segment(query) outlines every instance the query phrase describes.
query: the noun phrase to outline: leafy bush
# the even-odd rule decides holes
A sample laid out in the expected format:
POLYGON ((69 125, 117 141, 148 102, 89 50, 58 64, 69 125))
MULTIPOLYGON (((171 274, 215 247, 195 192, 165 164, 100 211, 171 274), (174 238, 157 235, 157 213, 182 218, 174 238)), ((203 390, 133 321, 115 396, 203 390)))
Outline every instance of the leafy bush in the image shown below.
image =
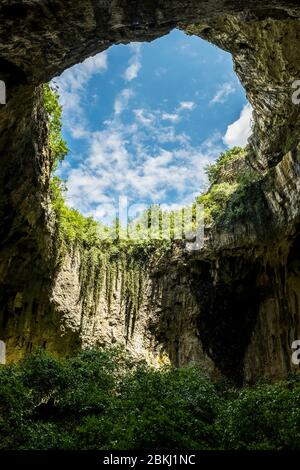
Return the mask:
POLYGON ((237 184, 221 183, 220 184, 216 184, 211 187, 210 191, 205 194, 201 196, 197 197, 197 202, 204 205, 204 213, 205 223, 209 224, 217 220, 224 213, 227 203, 232 195, 236 190, 238 186, 237 184))
POLYGON ((74 357, 66 359, 57 359, 40 350, 35 351, 16 365, 3 366, 0 370, 0 449, 136 449, 155 450, 170 449, 174 450, 197 449, 300 449, 300 410, 298 404, 300 392, 300 380, 296 379, 273 385, 263 385, 239 390, 226 382, 213 383, 196 367, 177 369, 169 367, 157 370, 129 356, 120 348, 81 351, 74 357))
POLYGON ((143 366, 137 368, 132 375, 126 375, 120 385, 119 392, 122 399, 115 418, 116 429, 112 428, 112 433, 110 445, 118 449, 130 448, 139 449, 163 449, 170 448, 174 450, 187 449, 203 449, 212 448, 216 441, 214 428, 213 424, 218 411, 218 400, 213 384, 208 381, 198 369, 192 368, 179 370, 168 368, 161 370, 155 370, 143 366))
POLYGON ((57 167, 58 162, 62 161, 69 152, 67 145, 61 134, 62 126, 62 108, 59 103, 59 98, 57 90, 56 90, 47 83, 44 87, 44 106, 47 114, 49 126, 49 143, 51 151, 52 157, 52 168, 54 171, 57 167))
POLYGON ((197 202, 204 205, 204 213, 206 224, 218 223, 225 215, 227 222, 233 222, 235 219, 248 216, 250 214, 253 203, 261 203, 261 197, 260 186, 255 184, 261 179, 261 175, 256 171, 246 167, 245 164, 235 169, 234 162, 245 158, 247 150, 239 147, 234 148, 220 155, 215 164, 208 166, 206 170, 211 184, 209 191, 205 194, 197 197, 197 202), (251 197, 250 201, 249 193, 251 197))
POLYGON ((252 170, 247 170, 240 174, 237 178, 237 183, 236 188, 228 202, 227 207, 227 219, 231 222, 241 217, 249 217, 256 206, 262 206, 263 201, 263 197, 261 187, 258 183, 261 179, 260 175, 256 172, 252 170))
POLYGON ((218 183, 222 172, 225 168, 227 166, 235 161, 245 157, 246 153, 246 150, 240 147, 235 147, 225 152, 221 153, 215 163, 207 166, 206 171, 209 181, 211 185, 218 183))
POLYGON ((241 391, 236 399, 229 401, 223 409, 220 415, 218 425, 222 432, 224 448, 231 449, 259 449, 270 450, 275 449, 279 450, 300 448, 300 410, 299 406, 300 390, 300 381, 286 382, 271 385, 264 385, 251 388, 247 388, 241 391))

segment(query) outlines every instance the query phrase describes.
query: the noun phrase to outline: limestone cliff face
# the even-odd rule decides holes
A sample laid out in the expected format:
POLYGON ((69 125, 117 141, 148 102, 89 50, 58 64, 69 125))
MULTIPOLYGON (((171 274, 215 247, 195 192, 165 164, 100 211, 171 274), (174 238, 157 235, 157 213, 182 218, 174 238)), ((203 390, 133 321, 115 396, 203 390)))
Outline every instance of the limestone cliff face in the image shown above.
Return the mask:
POLYGON ((51 272, 54 256, 51 226, 52 226, 48 193, 50 170, 50 159, 49 150, 45 144, 47 140, 47 129, 44 112, 41 105, 41 89, 21 87, 0 111, 1 168, 0 173, 0 298, 0 325, 1 335, 6 341, 9 350, 13 351, 13 357, 19 357, 19 350, 23 352, 31 348, 32 325, 34 325, 36 315, 47 315, 49 302, 48 297, 51 272))
POLYGON ((38 344, 60 355, 70 354, 83 346, 122 342, 132 351, 157 364, 168 360, 177 365, 199 362, 213 375, 221 374, 239 380, 254 381, 261 376, 280 378, 292 370, 290 346, 293 340, 299 339, 300 291, 299 229, 300 213, 299 189, 300 179, 298 142, 300 118, 299 108, 291 102, 291 83, 300 77, 298 54, 300 37, 300 7, 298 2, 274 0, 267 1, 249 0, 246 5, 237 0, 181 1, 81 0, 77 2, 57 0, 2 0, 0 7, 0 78, 7 83, 7 104, 0 109, 0 337, 7 342, 8 360, 15 360, 38 344), (51 158, 47 144, 47 127, 41 101, 40 85, 70 66, 114 44, 155 39, 177 26, 206 39, 233 53, 236 70, 254 109, 254 132, 251 142, 253 150, 249 164, 259 170, 262 179, 249 189, 245 197, 246 217, 231 219, 229 207, 220 223, 206 233, 206 244, 200 252, 188 253, 183 246, 175 245, 161 258, 154 256, 135 266, 131 258, 109 261, 106 253, 93 253, 74 246, 58 259, 54 217, 50 209, 49 184, 51 158))
POLYGON ((133 261, 130 257, 119 256, 116 260, 110 261, 101 254, 101 260, 97 256, 92 260, 93 266, 87 264, 86 255, 76 249, 66 255, 58 271, 53 291, 53 300, 56 310, 60 315, 60 331, 62 337, 70 332, 76 335, 82 347, 100 346, 117 343, 122 344, 133 354, 144 358, 149 362, 156 366, 171 362, 179 366, 195 363, 201 364, 213 374, 218 374, 217 368, 202 348, 198 333, 197 320, 199 313, 199 305, 190 284, 191 280, 188 273, 180 272, 177 263, 167 272, 160 271, 160 263, 153 252, 146 267, 142 262, 133 261))

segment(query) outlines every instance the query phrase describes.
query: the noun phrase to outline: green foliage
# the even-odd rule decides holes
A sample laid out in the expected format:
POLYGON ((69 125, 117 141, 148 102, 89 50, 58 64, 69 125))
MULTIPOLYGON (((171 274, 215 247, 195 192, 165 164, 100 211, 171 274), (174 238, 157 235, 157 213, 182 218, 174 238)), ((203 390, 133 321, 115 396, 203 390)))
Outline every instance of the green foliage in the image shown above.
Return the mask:
POLYGON ((56 214, 58 234, 62 251, 63 252, 73 246, 77 245, 84 249, 90 250, 96 248, 106 252, 109 257, 117 256, 123 253, 129 254, 134 258, 144 259, 154 251, 163 252, 169 248, 170 244, 168 240, 162 240, 161 234, 158 238, 151 238, 151 226, 142 225, 140 220, 132 221, 127 230, 121 227, 118 218, 111 227, 95 221, 92 217, 85 217, 78 211, 67 206, 65 200, 64 193, 66 189, 65 185, 59 177, 53 176, 51 180, 51 190, 52 206, 56 214))
POLYGON ((228 202, 230 198, 237 189, 239 184, 219 183, 221 184, 216 184, 211 187, 210 191, 205 194, 201 196, 197 197, 197 202, 204 205, 204 216, 206 224, 210 224, 217 220, 224 212, 228 202))
POLYGON ((210 382, 197 367, 177 369, 169 367, 158 370, 134 359, 118 347, 98 350, 86 350, 69 359, 57 359, 40 350, 33 352, 17 365, 2 366, 0 370, 0 449, 91 449, 132 449, 155 450, 171 449, 175 450, 218 449, 300 449, 300 409, 298 405, 300 390, 300 380, 296 379, 272 385, 259 385, 255 387, 238 389, 229 384, 210 382))
POLYGON ((156 246, 167 248, 171 246, 171 241, 183 238, 183 236, 196 231, 196 204, 192 204, 191 206, 183 207, 177 210, 170 210, 172 211, 163 210, 160 205, 152 205, 138 217, 129 222, 129 233, 135 233, 148 244, 155 240, 157 241, 156 246))
POLYGON ((226 221, 230 223, 239 218, 249 216, 253 207, 253 203, 257 204, 261 204, 261 195, 260 186, 256 184, 261 178, 259 173, 249 168, 244 168, 239 172, 230 165, 234 162, 245 158, 246 154, 246 150, 239 147, 234 148, 220 155, 215 164, 208 166, 206 170, 208 175, 211 186, 207 193, 196 198, 197 203, 204 205, 204 215, 206 224, 211 224, 216 223, 222 220, 226 217, 226 221))
POLYGON ((52 170, 56 170, 58 162, 62 161, 69 152, 67 145, 65 141, 62 137, 61 131, 62 127, 62 108, 59 103, 59 98, 57 90, 56 90, 48 84, 46 84, 43 89, 44 105, 48 117, 49 127, 49 141, 52 157, 52 170))
POLYGON ((160 450, 171 448, 175 451, 182 449, 204 449, 213 448, 216 442, 215 430, 213 424, 218 411, 218 398, 214 387, 197 368, 177 369, 167 368, 163 370, 155 370, 145 366, 136 369, 132 375, 126 375, 120 387, 122 399, 122 412, 123 418, 118 427, 114 430, 113 441, 117 449, 131 448, 138 449, 153 449, 160 450))
POLYGON ((261 177, 257 171, 251 169, 247 169, 249 170, 246 170, 239 175, 238 174, 236 179, 239 185, 244 188, 247 188, 252 185, 252 184, 257 182, 260 181, 261 177))
POLYGON ((242 390, 234 400, 228 402, 221 412, 218 423, 219 428, 222 429, 223 441, 223 446, 228 449, 291 450, 295 450, 300 448, 300 410, 299 406, 300 388, 300 383, 298 379, 294 381, 284 382, 273 385, 263 385, 242 390))
POLYGON ((58 176, 53 176, 51 182, 52 206, 56 214, 58 226, 59 234, 66 245, 73 243, 78 243, 84 246, 95 246, 99 245, 101 235, 109 232, 108 228, 101 224, 96 222, 92 217, 85 217, 78 211, 67 206, 65 202, 65 199, 63 194, 66 189, 64 184, 58 176))
POLYGON ((206 167, 206 171, 210 184, 214 184, 218 183, 222 172, 227 165, 241 158, 245 158, 246 152, 244 148, 238 147, 234 147, 226 152, 220 154, 220 155, 214 164, 209 165, 206 167))
POLYGON ((257 206, 261 206, 263 202, 262 197, 261 186, 257 184, 260 180, 260 175, 256 172, 249 169, 240 174, 237 178, 237 184, 236 188, 228 202, 227 207, 227 219, 231 222, 239 218, 244 217, 248 217, 251 215, 251 211, 257 206))

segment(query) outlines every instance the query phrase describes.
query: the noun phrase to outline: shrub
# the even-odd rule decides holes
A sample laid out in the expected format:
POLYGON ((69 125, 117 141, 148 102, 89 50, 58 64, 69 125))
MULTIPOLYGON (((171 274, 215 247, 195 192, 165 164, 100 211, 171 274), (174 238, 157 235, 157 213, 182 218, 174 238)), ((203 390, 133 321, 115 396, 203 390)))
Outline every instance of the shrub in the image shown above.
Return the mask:
POLYGON ((215 163, 207 166, 206 171, 209 181, 211 185, 218 183, 222 172, 227 165, 232 163, 237 160, 245 157, 246 153, 246 150, 240 147, 235 147, 225 152, 221 153, 215 163))
POLYGON ((225 170, 235 161, 245 157, 247 151, 238 147, 234 148, 220 155, 216 163, 208 167, 207 171, 211 185, 209 192, 196 198, 197 202, 204 205, 204 212, 205 220, 207 224, 217 223, 226 217, 226 221, 230 223, 239 218, 249 216, 254 205, 261 204, 262 200, 262 194, 260 185, 256 184, 260 181, 261 175, 256 171, 250 168, 244 167, 238 171, 231 168, 229 177, 225 170), (228 181, 222 181, 223 178, 228 181))
POLYGON ((62 126, 62 108, 59 103, 59 98, 57 90, 56 90, 48 84, 46 84, 43 89, 44 107, 47 114, 49 126, 49 145, 51 150, 52 160, 52 168, 54 171, 57 167, 58 162, 62 161, 69 152, 67 145, 61 134, 62 126))
POLYGON ((118 347, 96 350, 86 350, 69 359, 59 360, 38 349, 17 365, 4 366, 0 370, 0 449, 79 449, 159 450, 168 449, 177 450, 218 449, 300 449, 300 412, 298 404, 300 389, 300 378, 271 385, 261 385, 239 389, 226 382, 213 383, 196 367, 177 369, 170 367, 157 370, 131 357, 118 347))
POLYGON ((224 212, 226 208, 228 202, 230 198, 238 188, 238 184, 220 183, 212 186, 209 192, 201 196, 197 197, 197 202, 204 205, 204 216, 206 224, 210 224, 213 222, 218 220, 224 212))
POLYGON ((122 399, 116 415, 116 427, 111 437, 111 444, 114 448, 155 449, 164 449, 168 448, 173 450, 188 449, 206 449, 211 448, 217 443, 213 424, 218 412, 218 398, 213 385, 204 377, 202 372, 196 368, 175 369, 171 368, 166 368, 162 370, 154 370, 145 366, 136 368, 133 374, 125 376, 118 390, 122 399))
POLYGON ((293 382, 285 382, 273 385, 264 385, 245 389, 241 391, 236 399, 228 402, 220 415, 218 425, 222 429, 223 443, 223 447, 229 449, 260 449, 269 450, 300 449, 300 410, 299 406, 300 388, 300 381, 293 382))

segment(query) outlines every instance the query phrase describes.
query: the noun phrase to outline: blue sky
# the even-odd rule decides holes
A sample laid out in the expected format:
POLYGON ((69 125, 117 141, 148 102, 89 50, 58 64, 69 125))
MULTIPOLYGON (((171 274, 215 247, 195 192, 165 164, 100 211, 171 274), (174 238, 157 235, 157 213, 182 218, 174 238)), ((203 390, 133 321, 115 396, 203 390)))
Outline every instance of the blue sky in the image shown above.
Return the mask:
POLYGON ((59 169, 59 174, 67 183, 67 203, 84 214, 105 222, 112 220, 120 197, 127 197, 130 204, 137 204, 141 209, 153 203, 159 204, 164 208, 175 209, 191 203, 195 197, 207 188, 205 166, 214 161, 221 152, 235 145, 245 145, 251 129, 251 109, 246 99, 244 91, 234 73, 231 55, 194 36, 188 36, 176 29, 170 34, 151 43, 135 43, 115 46, 69 69, 54 81, 59 88, 63 110, 63 134, 69 145, 70 153, 59 169))

